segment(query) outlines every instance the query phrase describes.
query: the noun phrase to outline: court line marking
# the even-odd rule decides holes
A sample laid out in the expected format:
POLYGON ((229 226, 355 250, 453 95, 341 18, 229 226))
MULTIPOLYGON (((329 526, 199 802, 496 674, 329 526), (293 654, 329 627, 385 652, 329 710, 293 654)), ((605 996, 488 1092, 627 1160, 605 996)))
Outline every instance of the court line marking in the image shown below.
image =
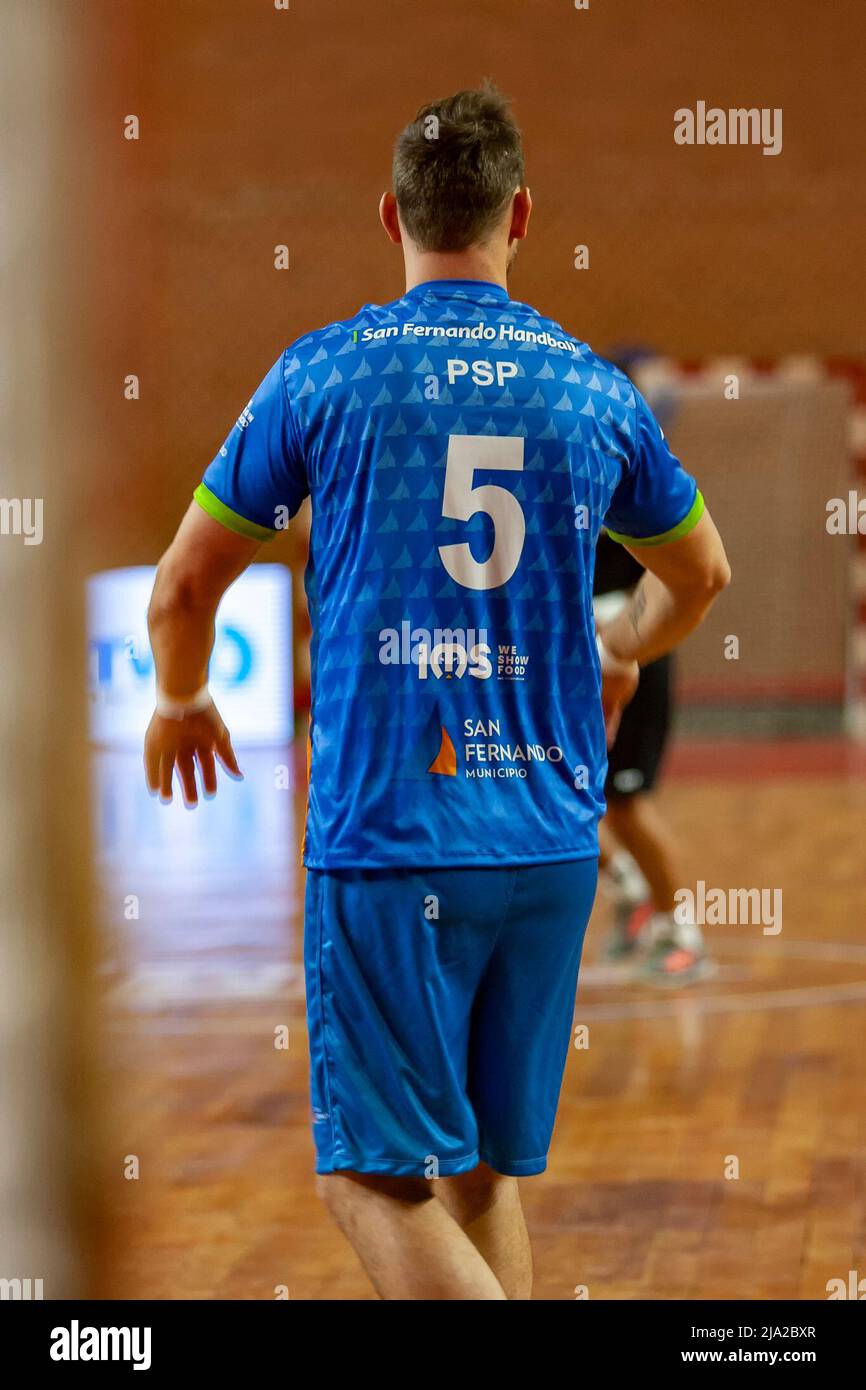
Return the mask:
MULTIPOLYGON (((818 986, 735 995, 698 996, 681 992, 658 999, 624 1001, 618 1004, 583 1004, 578 997, 574 1015, 574 1022, 696 1017, 702 1015, 769 1011, 790 1008, 833 1007, 866 1001, 866 981, 844 985, 818 986)), ((243 1033, 261 1028, 261 1016, 237 1017, 231 1020, 160 1018, 151 1010, 125 1020, 113 1019, 104 1026, 106 1032, 136 1034, 146 1031, 163 1035, 208 1033, 223 1034, 243 1033)), ((304 1027, 303 1015, 299 1015, 299 1024, 304 1027)))
MULTIPOLYGON (((243 990, 237 991, 237 966, 209 966, 205 974, 212 991, 217 980, 233 985, 236 992, 210 992, 206 998, 179 991, 174 998, 159 998, 159 992, 140 991, 141 979, 128 979, 111 987, 107 998, 108 1009, 120 1007, 135 1017, 107 1021, 105 1032, 134 1033, 146 1025, 147 1031, 162 1034, 243 1033, 261 1025, 258 1015, 248 1021, 242 1015, 232 1020, 172 1019, 171 1009, 207 1010, 209 1006, 264 1001, 284 1005, 303 1000, 298 990, 300 967, 282 962, 252 970, 243 990), (288 996, 284 989, 295 986, 288 996)), ((866 981, 844 984, 807 986, 733 994, 699 995, 689 987, 654 998, 643 998, 607 1003, 583 1003, 578 993, 574 1019, 604 1021, 692 1016, 799 1008, 831 1007, 866 1001, 866 981)), ((782 941, 776 938, 753 940, 726 937, 710 939, 711 948, 843 963, 866 964, 866 948, 853 943, 801 941, 782 941)), ((631 988, 642 983, 624 973, 622 968, 601 963, 586 967, 580 976, 583 988, 631 988)), ((144 973, 165 971, 166 977, 202 985, 205 979, 193 979, 201 969, 160 962, 158 967, 145 967, 144 973)))
POLYGON ((808 959, 822 959, 836 962, 866 964, 866 946, 855 943, 833 942, 816 942, 805 940, 784 940, 781 935, 777 937, 769 937, 757 940, 709 937, 709 944, 712 949, 740 950, 746 948, 756 952, 762 949, 790 957, 808 959))
POLYGON ((619 1004, 582 1005, 579 996, 574 1017, 578 1023, 591 1019, 603 1021, 632 1018, 657 1018, 674 1016, 747 1012, 795 1008, 832 1007, 866 1000, 866 981, 844 985, 815 986, 737 995, 700 996, 680 990, 677 994, 662 999, 625 1001, 619 1004))

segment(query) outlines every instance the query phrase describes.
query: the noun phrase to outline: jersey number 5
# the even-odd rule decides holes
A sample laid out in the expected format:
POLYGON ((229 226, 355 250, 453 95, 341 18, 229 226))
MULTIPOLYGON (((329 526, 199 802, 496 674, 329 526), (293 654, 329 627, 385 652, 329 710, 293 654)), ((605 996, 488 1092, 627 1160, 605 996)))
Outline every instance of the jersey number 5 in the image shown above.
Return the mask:
POLYGON ((475 471, 479 469, 522 471, 524 462, 524 441, 522 437, 468 436, 449 436, 442 510, 443 517, 466 522, 477 512, 487 513, 494 522, 494 543, 488 559, 482 562, 476 560, 467 541, 439 546, 439 556, 452 579, 464 587, 477 590, 488 590, 506 584, 517 568, 525 541, 526 522, 519 500, 504 487, 492 484, 473 486, 475 471))

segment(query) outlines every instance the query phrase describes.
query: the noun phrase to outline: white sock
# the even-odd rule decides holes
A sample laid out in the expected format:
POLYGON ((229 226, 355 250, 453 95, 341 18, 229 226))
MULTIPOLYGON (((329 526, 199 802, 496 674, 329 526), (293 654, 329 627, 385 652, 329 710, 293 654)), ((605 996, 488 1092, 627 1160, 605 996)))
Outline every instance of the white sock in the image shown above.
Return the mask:
POLYGON ((635 906, 646 900, 650 893, 649 885, 634 858, 626 850, 618 850, 611 858, 603 873, 606 887, 610 897, 619 905, 635 906))
POLYGON ((646 929, 647 940, 652 944, 662 941, 672 941, 679 947, 700 954, 704 949, 704 939, 700 927, 690 921, 682 922, 677 920, 674 911, 664 913, 655 913, 647 924, 646 929))

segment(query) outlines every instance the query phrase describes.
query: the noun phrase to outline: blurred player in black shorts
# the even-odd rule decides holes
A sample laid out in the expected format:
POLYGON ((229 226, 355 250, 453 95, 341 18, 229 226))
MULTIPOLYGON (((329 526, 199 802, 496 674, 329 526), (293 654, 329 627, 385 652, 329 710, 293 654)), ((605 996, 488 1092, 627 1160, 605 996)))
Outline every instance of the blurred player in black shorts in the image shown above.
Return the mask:
MULTIPOLYGON (((676 873, 676 853, 669 830, 649 794, 654 788, 665 749, 671 716, 673 659, 669 654, 643 667, 636 695, 625 708, 610 754, 606 786, 607 814, 600 827, 600 878, 614 904, 615 924, 606 944, 606 955, 613 960, 635 959, 645 977, 661 984, 685 984, 704 977, 711 969, 700 928, 693 923, 674 920, 675 892, 683 881, 676 873)), ((608 622, 625 602, 644 570, 626 549, 602 532, 597 547, 593 593, 597 622, 608 622)))

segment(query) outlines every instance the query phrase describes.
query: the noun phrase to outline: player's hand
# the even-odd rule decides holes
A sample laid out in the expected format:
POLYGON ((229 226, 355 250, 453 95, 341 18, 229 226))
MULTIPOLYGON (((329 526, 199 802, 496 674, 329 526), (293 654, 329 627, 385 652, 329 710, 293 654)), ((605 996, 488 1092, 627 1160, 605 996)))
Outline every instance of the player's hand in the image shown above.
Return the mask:
POLYGON ((239 781, 243 776, 233 750, 229 733, 214 703, 210 702, 202 711, 186 714, 183 719, 173 719, 154 713, 145 736, 144 755, 145 774, 149 791, 164 803, 172 802, 172 778, 176 768, 181 784, 185 805, 190 809, 198 805, 196 766, 205 798, 214 797, 217 789, 216 760, 220 763, 228 775, 239 781))
POLYGON ((597 634, 602 678, 602 705, 608 749, 613 745, 624 708, 635 694, 639 680, 639 666, 636 660, 623 660, 613 654, 605 644, 603 631, 599 630, 597 634))

